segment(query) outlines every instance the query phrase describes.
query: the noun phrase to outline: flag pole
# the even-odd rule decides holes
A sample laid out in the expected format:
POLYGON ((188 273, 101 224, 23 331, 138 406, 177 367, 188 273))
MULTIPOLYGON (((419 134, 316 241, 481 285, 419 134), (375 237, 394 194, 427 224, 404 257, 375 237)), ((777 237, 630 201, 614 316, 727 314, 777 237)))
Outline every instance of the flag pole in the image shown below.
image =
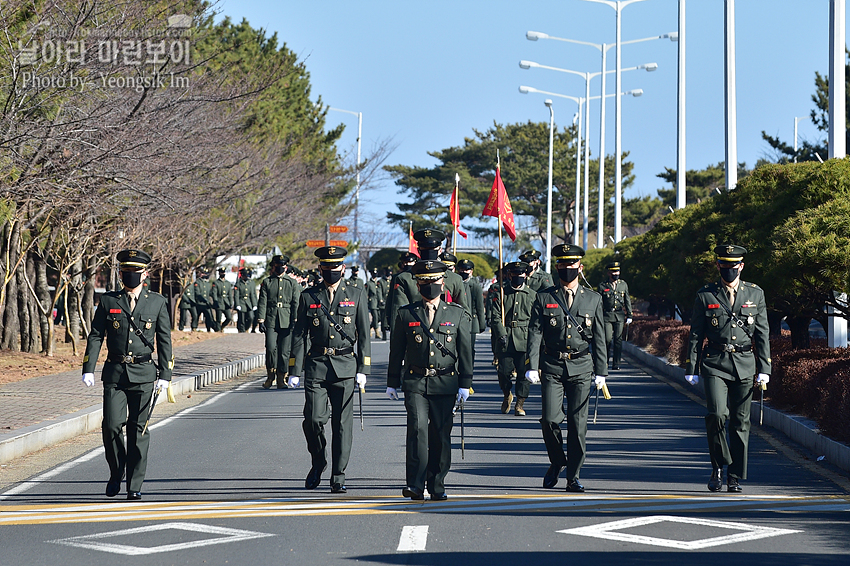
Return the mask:
MULTIPOLYGON (((503 247, 502 232, 501 203, 498 203, 499 216, 497 217, 498 223, 499 264, 499 271, 497 279, 500 291, 501 319, 502 326, 504 327, 505 318, 504 299, 503 270, 503 247)), ((497 148, 497 177, 500 177, 500 158, 499 151, 497 148)), ((501 196, 501 192, 497 192, 497 203, 501 196)))
POLYGON ((456 182, 454 190, 454 204, 455 204, 451 219, 453 227, 452 242, 452 254, 456 256, 456 239, 458 234, 459 214, 459 174, 456 172, 455 179, 456 182))

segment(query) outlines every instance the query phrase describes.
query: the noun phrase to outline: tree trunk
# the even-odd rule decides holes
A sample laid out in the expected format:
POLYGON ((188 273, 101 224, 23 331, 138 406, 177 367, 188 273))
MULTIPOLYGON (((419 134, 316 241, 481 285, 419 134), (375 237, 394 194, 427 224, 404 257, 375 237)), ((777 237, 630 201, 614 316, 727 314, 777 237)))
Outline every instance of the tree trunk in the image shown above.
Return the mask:
POLYGON ((781 336, 781 323, 784 316, 783 314, 778 312, 769 310, 767 313, 769 326, 769 337, 777 337, 781 336))
POLYGON ((6 286, 5 288, 6 263, 5 262, 9 229, 9 222, 5 221, 0 230, 0 340, 4 334, 5 322, 6 286))
MULTIPOLYGON (((0 349, 11 350, 17 350, 20 346, 20 324, 18 308, 18 293, 17 276, 11 276, 6 286, 6 307, 4 310, 4 324, 2 338, 0 341, 0 349)), ((12 228, 11 235, 9 239, 9 246, 8 255, 9 259, 8 266, 14 266, 20 254, 20 223, 15 223, 12 228)))
POLYGON ((90 258, 86 266, 85 275, 85 285, 83 295, 82 309, 83 317, 83 326, 86 330, 83 337, 87 337, 94 315, 94 304, 96 275, 95 262, 94 258, 90 258))
POLYGON ((41 257, 35 256, 34 258, 36 275, 33 280, 35 290, 38 300, 46 314, 42 314, 40 309, 39 321, 41 340, 41 353, 48 354, 48 350, 52 350, 52 335, 53 325, 52 308, 53 304, 47 281, 47 264, 41 257))
POLYGON ((792 347, 796 349, 806 349, 810 347, 809 326, 812 319, 809 317, 789 317, 786 318, 786 322, 789 326, 791 334, 792 347))
POLYGON ((27 284, 26 278, 31 280, 30 275, 34 273, 34 266, 32 262, 31 255, 27 254, 26 261, 22 262, 18 271, 19 305, 19 310, 21 314, 21 351, 34 354, 37 350, 38 336, 38 317, 34 303, 34 298, 31 293, 27 284))

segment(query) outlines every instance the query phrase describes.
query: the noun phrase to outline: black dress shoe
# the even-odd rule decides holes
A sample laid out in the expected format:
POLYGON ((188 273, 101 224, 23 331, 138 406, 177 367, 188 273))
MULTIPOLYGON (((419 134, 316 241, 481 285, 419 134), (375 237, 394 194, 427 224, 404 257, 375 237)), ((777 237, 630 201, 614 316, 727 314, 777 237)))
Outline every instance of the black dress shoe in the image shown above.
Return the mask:
POLYGON ((305 480, 305 489, 312 490, 317 488, 321 481, 321 476, 323 472, 326 469, 327 463, 320 468, 316 467, 312 467, 305 480))
POLYGON ((552 464, 549 468, 544 476, 543 483, 543 487, 549 489, 554 488, 558 483, 560 474, 565 468, 565 466, 556 465, 552 464))
POLYGON ((443 501, 447 500, 447 495, 444 491, 440 493, 435 493, 431 494, 430 499, 433 501, 443 501))
POLYGON ((127 500, 138 501, 142 499, 142 495, 141 492, 137 491, 129 491, 127 494, 127 500))
POLYGON ((345 485, 341 484, 333 484, 331 488, 331 493, 339 494, 343 494, 347 493, 347 489, 345 485))
POLYGON ((716 492, 720 491, 722 487, 722 468, 714 468, 710 479, 708 483, 708 487, 709 491, 716 492))
POLYGON ((619 370, 620 368, 620 366, 618 365, 614 365, 612 368, 612 370, 619 370))
POLYGON ((122 478, 116 479, 110 479, 107 484, 106 488, 105 493, 107 497, 113 497, 119 494, 121 489, 121 484, 122 478))
POLYGON ((415 487, 410 486, 406 486, 402 491, 403 496, 409 498, 413 500, 424 500, 424 495, 423 491, 415 487))
POLYGON ((574 479, 569 481, 566 487, 566 491, 569 492, 581 493, 585 492, 584 486, 580 483, 578 479, 574 479))
POLYGON ((727 479, 727 491, 730 492, 738 493, 742 492, 742 488, 739 483, 739 479, 729 476, 727 479))

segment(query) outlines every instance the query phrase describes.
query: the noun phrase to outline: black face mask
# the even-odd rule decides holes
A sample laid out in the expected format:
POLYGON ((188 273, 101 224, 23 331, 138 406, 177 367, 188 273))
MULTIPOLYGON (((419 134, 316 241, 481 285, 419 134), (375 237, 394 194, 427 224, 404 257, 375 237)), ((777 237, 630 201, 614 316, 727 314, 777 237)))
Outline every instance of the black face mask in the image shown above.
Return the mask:
POLYGON ((133 289, 137 288, 141 284, 142 278, 142 272, 121 271, 121 279, 124 286, 128 288, 133 289))
POLYGON ((579 269, 571 267, 569 268, 558 268, 557 270, 560 278, 563 282, 570 283, 578 277, 579 269))
POLYGON ((524 284, 526 280, 526 276, 511 276, 510 281, 513 288, 518 289, 524 284))
POLYGON ((611 279, 614 281, 619 280, 620 276, 620 274, 618 273, 614 274, 611 274, 611 279))
POLYGON ((460 271, 459 274, 464 281, 468 280, 471 274, 469 273, 471 272, 460 271))
POLYGON ((730 283, 734 281, 738 277, 739 271, 738 266, 727 268, 721 267, 720 270, 721 277, 725 282, 730 283))
POLYGON ((434 299, 440 296, 442 292, 442 283, 430 283, 428 284, 419 284, 419 290, 422 297, 428 300, 434 299))
POLYGON ((342 272, 335 270, 326 270, 322 269, 321 273, 323 280, 330 285, 336 284, 340 280, 342 276, 342 272))

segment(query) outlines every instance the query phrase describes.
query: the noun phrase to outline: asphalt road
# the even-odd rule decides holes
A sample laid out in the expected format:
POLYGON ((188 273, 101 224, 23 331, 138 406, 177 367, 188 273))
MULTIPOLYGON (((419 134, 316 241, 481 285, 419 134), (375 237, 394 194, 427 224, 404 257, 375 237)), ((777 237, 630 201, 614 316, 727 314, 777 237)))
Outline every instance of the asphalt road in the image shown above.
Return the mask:
POLYGON ((588 457, 581 474, 586 494, 566 494, 563 477, 554 491, 540 487, 548 464, 541 436, 539 387, 533 387, 524 418, 499 413, 500 396, 486 334, 478 339, 475 391, 465 410, 465 454, 461 455, 459 414, 455 421, 453 465, 447 480, 448 501, 415 503, 403 498, 405 417, 403 403, 384 397, 388 343, 373 342, 373 371, 364 400, 365 430, 356 427, 345 497, 330 494, 327 470, 320 488, 310 493, 302 484, 311 464, 301 429, 303 390, 261 390, 259 374, 230 382, 221 393, 155 424, 142 503, 103 496, 108 471, 101 450, 85 450, 62 461, 47 459, 28 481, 0 491, 0 565, 183 564, 514 564, 562 564, 568 561, 628 564, 764 564, 825 565, 850 563, 850 484, 848 478, 754 424, 751 439, 749 478, 741 495, 707 492, 709 471, 704 434, 704 408, 680 389, 653 378, 628 362, 608 379, 613 399, 600 401, 598 422, 588 432, 588 457))

